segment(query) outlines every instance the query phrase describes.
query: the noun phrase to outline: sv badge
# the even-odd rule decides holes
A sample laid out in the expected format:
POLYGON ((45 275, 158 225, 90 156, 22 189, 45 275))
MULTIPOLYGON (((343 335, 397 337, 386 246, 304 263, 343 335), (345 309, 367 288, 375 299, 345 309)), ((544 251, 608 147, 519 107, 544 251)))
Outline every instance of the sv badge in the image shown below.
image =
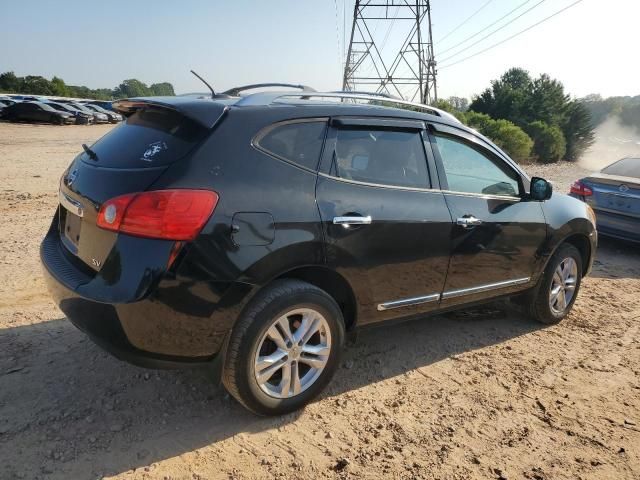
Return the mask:
POLYGON ((94 267, 99 268, 101 265, 101 261, 98 260, 94 258, 92 258, 92 263, 94 267))

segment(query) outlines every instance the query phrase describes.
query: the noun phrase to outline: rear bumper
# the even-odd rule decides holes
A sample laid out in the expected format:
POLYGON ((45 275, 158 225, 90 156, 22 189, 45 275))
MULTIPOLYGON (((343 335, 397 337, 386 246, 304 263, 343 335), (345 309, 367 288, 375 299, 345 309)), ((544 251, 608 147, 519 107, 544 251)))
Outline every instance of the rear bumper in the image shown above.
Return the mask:
POLYGON ((599 234, 636 242, 640 242, 640 219, 625 215, 599 210, 595 210, 597 222, 597 229, 599 234))
MULTIPOLYGON (((251 288, 243 284, 230 284, 218 285, 214 282, 202 282, 189 278, 178 279, 153 263, 143 249, 135 247, 131 242, 144 239, 123 238, 123 248, 109 261, 128 262, 128 267, 119 265, 120 278, 115 282, 102 276, 103 269, 96 274, 85 271, 77 265, 60 241, 55 222, 42 243, 40 253, 46 282, 51 296, 70 321, 100 346, 120 359, 136 365, 151 368, 186 368, 212 361, 223 348, 228 333, 244 303, 243 299, 251 288), (140 258, 146 265, 138 279, 127 271, 140 268, 140 258)), ((154 257, 162 257, 163 248, 156 249, 154 257)), ((166 258, 156 258, 156 262, 166 264, 166 258)), ((155 248, 147 243, 146 252, 155 248)))

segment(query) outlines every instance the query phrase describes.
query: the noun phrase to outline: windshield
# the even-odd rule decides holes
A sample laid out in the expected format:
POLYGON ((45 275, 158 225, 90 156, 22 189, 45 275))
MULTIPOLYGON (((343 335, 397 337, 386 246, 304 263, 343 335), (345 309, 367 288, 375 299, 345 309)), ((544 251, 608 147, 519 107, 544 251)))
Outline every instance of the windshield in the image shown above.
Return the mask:
POLYGON ((640 158, 624 158, 603 169, 601 172, 610 175, 623 176, 627 177, 640 178, 640 158))
POLYGON ((42 103, 38 103, 44 110, 51 111, 55 111, 55 109, 50 106, 50 105, 42 103))
POLYGON ((73 107, 78 109, 86 113, 95 113, 93 112, 85 107, 85 106, 78 104, 74 104, 76 103, 70 105, 74 106, 73 107))

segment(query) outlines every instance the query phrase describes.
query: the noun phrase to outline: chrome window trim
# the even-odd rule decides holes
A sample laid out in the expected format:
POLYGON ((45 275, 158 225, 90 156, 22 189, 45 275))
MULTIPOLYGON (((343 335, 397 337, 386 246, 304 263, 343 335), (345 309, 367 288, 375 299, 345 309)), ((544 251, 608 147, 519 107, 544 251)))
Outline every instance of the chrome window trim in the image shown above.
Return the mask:
POLYGON ((415 187, 398 186, 386 184, 381 184, 366 182, 338 177, 324 173, 325 172, 318 172, 318 175, 327 178, 353 184, 365 186, 384 188, 389 188, 399 190, 413 191, 430 192, 436 192, 441 193, 440 189, 435 189, 415 187))
POLYGON ((400 190, 424 192, 448 194, 471 197, 487 199, 507 200, 514 201, 520 201, 521 197, 502 196, 498 195, 479 194, 467 192, 461 192, 429 188, 410 187, 385 184, 381 184, 366 182, 338 177, 322 172, 318 172, 318 175, 330 179, 353 184, 365 186, 396 189, 400 190))
POLYGON ((530 277, 516 279, 498 282, 478 286, 447 291, 442 294, 442 300, 447 299, 484 292, 496 289, 498 289, 525 284, 530 282, 530 277))
POLYGON ((480 198, 491 199, 507 200, 514 201, 520 201, 522 198, 519 196, 495 195, 476 193, 455 191, 449 190, 441 190, 444 194, 448 194, 460 196, 464 196, 480 198))
POLYGON ((387 302, 383 303, 377 305, 377 311, 384 311, 402 307, 412 306, 417 305, 439 301, 441 296, 440 294, 436 293, 435 294, 425 295, 427 296, 414 297, 392 301, 387 302))

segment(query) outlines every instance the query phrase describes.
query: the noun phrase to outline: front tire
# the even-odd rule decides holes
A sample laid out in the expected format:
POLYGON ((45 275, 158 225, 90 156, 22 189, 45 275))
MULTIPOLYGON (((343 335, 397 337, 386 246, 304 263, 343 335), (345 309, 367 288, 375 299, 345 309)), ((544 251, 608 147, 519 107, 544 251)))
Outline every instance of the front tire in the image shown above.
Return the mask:
POLYGON ((223 368, 222 380, 227 390, 245 407, 258 415, 280 415, 299 409, 318 395, 329 382, 338 366, 345 336, 343 316, 334 299, 324 291, 306 282, 288 279, 280 280, 256 295, 239 319, 231 335, 223 368))
POLYGON ((528 304, 528 313, 530 317, 544 324, 555 324, 559 322, 569 314, 577 297, 580 288, 583 270, 581 253, 572 245, 563 243, 549 261, 545 270, 530 298, 528 304))

